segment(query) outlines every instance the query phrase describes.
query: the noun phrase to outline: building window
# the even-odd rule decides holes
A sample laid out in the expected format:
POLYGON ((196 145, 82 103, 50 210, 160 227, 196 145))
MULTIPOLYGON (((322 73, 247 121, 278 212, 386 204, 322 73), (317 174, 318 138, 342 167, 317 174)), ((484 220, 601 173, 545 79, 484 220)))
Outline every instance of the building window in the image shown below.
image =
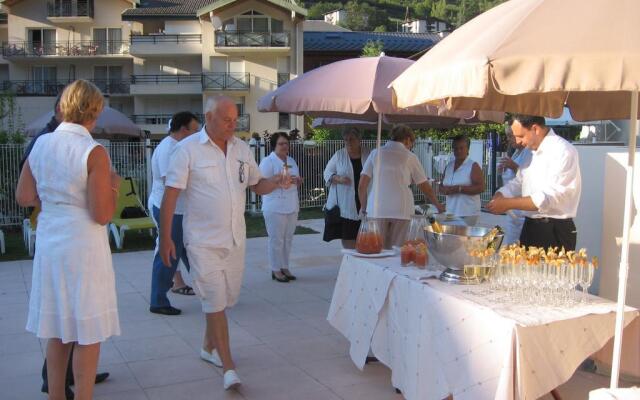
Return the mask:
POLYGON ((278 116, 278 125, 279 129, 284 129, 289 130, 291 126, 290 119, 290 114, 286 113, 279 113, 278 116))

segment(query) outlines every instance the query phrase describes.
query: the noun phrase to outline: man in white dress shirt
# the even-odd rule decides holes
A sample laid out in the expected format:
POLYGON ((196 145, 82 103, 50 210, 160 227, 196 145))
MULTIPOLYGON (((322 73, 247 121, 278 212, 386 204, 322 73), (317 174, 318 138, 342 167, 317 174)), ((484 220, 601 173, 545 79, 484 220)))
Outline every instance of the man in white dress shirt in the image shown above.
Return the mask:
POLYGON ((567 250, 575 250, 577 234, 573 219, 576 214, 581 192, 581 178, 577 151, 574 146, 559 136, 550 128, 546 126, 543 117, 515 114, 512 118, 511 126, 516 142, 530 148, 533 154, 530 164, 526 167, 519 169, 514 179, 497 191, 487 208, 491 213, 501 214, 511 209, 529 211, 528 216, 525 220, 520 237, 521 245, 548 248, 554 246, 563 247, 567 250))
POLYGON ((206 103, 205 126, 201 131, 179 142, 173 154, 167 174, 160 214, 160 254, 165 265, 169 265, 176 256, 176 249, 171 237, 171 224, 178 196, 183 190, 185 203, 183 222, 184 241, 190 263, 194 289, 202 304, 202 309, 206 316, 206 327, 201 357, 224 370, 224 389, 231 389, 241 384, 230 353, 228 326, 225 309, 234 305, 237 301, 243 276, 246 233, 244 217, 247 187, 261 195, 269 193, 278 187, 278 176, 268 180, 262 178, 252 152, 247 144, 234 136, 238 115, 237 107, 232 99, 225 97, 212 97, 206 103))

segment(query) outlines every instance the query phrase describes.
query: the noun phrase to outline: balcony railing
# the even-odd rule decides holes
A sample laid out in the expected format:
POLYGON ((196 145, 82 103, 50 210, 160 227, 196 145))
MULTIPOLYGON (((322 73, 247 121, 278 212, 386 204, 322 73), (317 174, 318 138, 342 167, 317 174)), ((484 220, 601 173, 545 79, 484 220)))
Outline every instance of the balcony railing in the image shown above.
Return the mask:
MULTIPOLYGON (((171 120, 172 114, 137 114, 132 116, 133 123, 144 125, 168 125, 170 120, 171 120)), ((196 116, 201 124, 203 121, 203 114, 197 113, 196 112, 196 116)))
POLYGON ((175 75, 167 74, 162 75, 131 75, 131 84, 172 84, 195 83, 202 83, 202 74, 179 74, 175 75))
POLYGON ((1 84, 4 91, 9 91, 18 96, 57 96, 69 82, 60 81, 42 80, 17 80, 13 81, 5 81, 1 84))
POLYGON ((268 32, 221 32, 215 32, 215 45, 219 47, 289 47, 290 43, 290 36, 289 32, 280 32, 276 33, 268 32))
POLYGON ((75 2, 69 1, 61 1, 57 3, 51 2, 47 2, 47 17, 88 17, 93 18, 94 16, 93 4, 89 1, 79 1, 75 2))
POLYGON ((250 88, 249 73, 209 73, 203 75, 203 89, 208 90, 247 90, 250 88))
POLYGON ((47 43, 37 42, 11 42, 3 44, 2 51, 4 57, 29 57, 52 56, 90 56, 113 55, 120 55, 129 54, 129 43, 122 41, 80 41, 70 42, 51 42, 47 43))
POLYGON ((237 120, 236 131, 242 131, 246 132, 250 131, 250 115, 248 114, 240 114, 237 120))
POLYGON ((120 79, 116 80, 114 79, 109 80, 105 79, 92 79, 91 81, 101 90, 103 94, 130 94, 130 82, 125 80, 120 79))
POLYGON ((178 43, 202 43, 202 34, 153 34, 151 35, 131 35, 130 40, 131 44, 155 44, 178 43))
POLYGON ((290 74, 288 73, 278 73, 278 79, 277 83, 278 87, 279 87, 289 82, 290 78, 290 74))

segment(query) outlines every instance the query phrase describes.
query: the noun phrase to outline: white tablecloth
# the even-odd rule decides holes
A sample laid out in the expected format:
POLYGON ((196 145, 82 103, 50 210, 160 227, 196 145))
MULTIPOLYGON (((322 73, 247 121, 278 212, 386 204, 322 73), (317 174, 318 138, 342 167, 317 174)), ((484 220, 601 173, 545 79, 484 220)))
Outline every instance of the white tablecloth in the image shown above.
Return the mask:
MULTIPOLYGON (((362 370, 369 348, 378 359, 392 369, 392 383, 408 399, 443 399, 452 393, 456 400, 509 399, 536 399, 568 380, 583 360, 604 346, 614 333, 615 304, 592 296, 588 305, 563 309, 559 308, 492 304, 478 295, 467 293, 479 288, 442 283, 436 279, 422 280, 418 278, 439 273, 400 266, 399 258, 364 259, 346 255, 343 259, 327 320, 351 342, 350 354, 355 364, 362 370)), ((638 316, 638 310, 628 309, 626 325, 638 316)))

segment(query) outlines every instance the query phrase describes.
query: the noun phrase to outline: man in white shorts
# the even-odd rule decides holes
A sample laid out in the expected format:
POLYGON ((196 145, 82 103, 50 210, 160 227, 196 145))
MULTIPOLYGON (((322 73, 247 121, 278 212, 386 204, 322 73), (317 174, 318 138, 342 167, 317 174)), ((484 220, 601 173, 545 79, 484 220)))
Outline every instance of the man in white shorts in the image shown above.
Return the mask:
POLYGON ((207 101, 205 111, 206 126, 199 132, 183 140, 176 145, 166 176, 165 190, 160 213, 160 255, 165 265, 169 265, 176 256, 175 246, 171 238, 171 225, 178 195, 184 190, 185 203, 183 221, 184 241, 190 263, 194 289, 201 301, 206 318, 206 328, 201 357, 224 370, 224 389, 236 388, 241 383, 231 356, 227 321, 225 309, 234 305, 238 299, 244 268, 246 230, 244 217, 247 187, 259 195, 269 193, 278 187, 279 177, 268 179, 262 178, 252 152, 247 144, 234 136, 238 114, 237 108, 232 99, 225 97, 213 97, 207 101))

